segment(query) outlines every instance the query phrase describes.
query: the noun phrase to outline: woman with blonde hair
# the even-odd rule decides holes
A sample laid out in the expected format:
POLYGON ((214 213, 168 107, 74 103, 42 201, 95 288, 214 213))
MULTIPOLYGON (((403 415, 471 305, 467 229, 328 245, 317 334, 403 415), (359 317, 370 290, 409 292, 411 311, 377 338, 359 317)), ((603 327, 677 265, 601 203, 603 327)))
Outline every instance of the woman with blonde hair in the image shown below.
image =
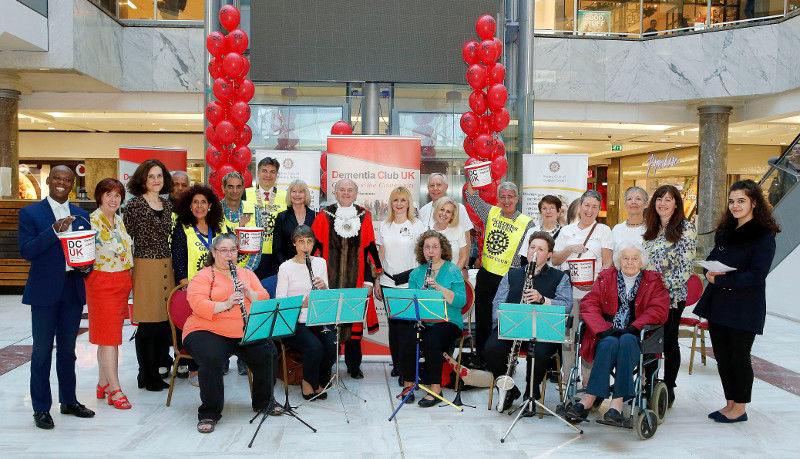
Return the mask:
POLYGON ((445 196, 435 201, 433 212, 433 229, 441 233, 447 238, 450 243, 456 259, 454 262, 461 270, 465 267, 468 256, 468 248, 465 233, 460 226, 459 206, 453 198, 445 196))

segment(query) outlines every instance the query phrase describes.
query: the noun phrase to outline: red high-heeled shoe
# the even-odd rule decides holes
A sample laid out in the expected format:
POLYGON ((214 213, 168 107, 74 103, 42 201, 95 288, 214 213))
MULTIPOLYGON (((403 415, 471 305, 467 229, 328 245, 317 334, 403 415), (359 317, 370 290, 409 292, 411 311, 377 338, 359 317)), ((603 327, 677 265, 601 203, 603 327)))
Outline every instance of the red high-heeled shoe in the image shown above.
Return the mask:
POLYGON ((105 385, 107 386, 102 387, 98 384, 97 383, 96 391, 96 395, 97 399, 104 399, 106 395, 106 392, 109 386, 109 384, 105 385))
POLYGON ((123 391, 120 389, 109 393, 108 402, 109 405, 113 405, 117 409, 123 409, 121 410, 129 409, 132 407, 129 401, 125 395, 115 400, 111 398, 117 393, 121 393, 123 391))

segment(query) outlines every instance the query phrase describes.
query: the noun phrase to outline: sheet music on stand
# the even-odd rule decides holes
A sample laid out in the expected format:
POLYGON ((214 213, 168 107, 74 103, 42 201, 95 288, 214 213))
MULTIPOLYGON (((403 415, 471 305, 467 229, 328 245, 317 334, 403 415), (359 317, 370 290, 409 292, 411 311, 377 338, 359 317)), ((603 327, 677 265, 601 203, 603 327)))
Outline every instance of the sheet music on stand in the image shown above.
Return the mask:
POLYGON ((266 339, 274 339, 294 335, 297 322, 302 307, 303 295, 290 297, 265 300, 252 302, 244 334, 240 343, 244 345, 266 339))
POLYGON ((384 292, 387 302, 388 308, 387 312, 389 319, 393 319, 413 321, 440 322, 445 322, 449 321, 446 302, 441 292, 434 290, 396 289, 392 289, 384 292), (419 308, 414 307, 418 303, 419 308))

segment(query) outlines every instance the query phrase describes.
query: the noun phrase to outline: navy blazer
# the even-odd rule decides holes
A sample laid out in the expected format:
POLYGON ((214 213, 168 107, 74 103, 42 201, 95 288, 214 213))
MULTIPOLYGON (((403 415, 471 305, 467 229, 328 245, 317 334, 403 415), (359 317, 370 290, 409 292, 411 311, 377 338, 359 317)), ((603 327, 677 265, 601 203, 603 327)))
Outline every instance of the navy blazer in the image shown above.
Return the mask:
POLYGON ((755 220, 751 220, 740 227, 723 234, 718 233, 715 237, 715 247, 706 259, 715 260, 737 269, 716 277, 714 283, 709 283, 693 312, 713 323, 756 334, 763 334, 766 311, 766 280, 775 252, 776 245, 775 240, 769 229, 763 226, 755 220))
MULTIPOLYGON (((19 213, 18 238, 19 247, 22 257, 31 263, 30 269, 22 300, 22 304, 48 306, 56 304, 62 297, 65 288, 74 288, 81 305, 85 304, 85 290, 83 277, 78 272, 68 276, 65 269, 66 261, 60 241, 52 226, 56 219, 50 205, 46 199, 22 208, 19 213)), ((69 203, 70 215, 85 217, 75 219, 71 226, 73 231, 91 229, 88 212, 69 203)))

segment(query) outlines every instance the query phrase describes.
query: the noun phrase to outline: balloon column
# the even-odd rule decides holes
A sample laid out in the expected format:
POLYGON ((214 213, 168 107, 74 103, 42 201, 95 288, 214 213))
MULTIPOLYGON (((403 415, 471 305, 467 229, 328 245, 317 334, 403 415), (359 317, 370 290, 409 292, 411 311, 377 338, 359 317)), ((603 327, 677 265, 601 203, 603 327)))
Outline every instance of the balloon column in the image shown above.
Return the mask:
POLYGON ((209 102, 205 109, 205 113, 208 124, 205 134, 210 145, 204 157, 211 170, 208 177, 208 183, 222 198, 222 179, 228 172, 237 171, 243 175, 247 187, 252 183, 252 177, 249 167, 253 155, 248 145, 252 138, 252 130, 247 124, 251 114, 249 103, 254 95, 254 86, 251 80, 245 78, 250 68, 249 60, 241 54, 248 48, 248 35, 239 28, 240 14, 238 9, 230 5, 221 7, 219 14, 220 22, 227 31, 227 36, 215 30, 207 37, 206 45, 211 57, 208 70, 213 81, 212 91, 216 99, 209 102))
MULTIPOLYGON (((483 15, 476 21, 476 31, 481 41, 468 41, 462 49, 462 55, 468 66, 466 80, 473 90, 469 98, 470 111, 464 113, 460 120, 461 127, 467 136, 464 142, 464 149, 468 156, 465 166, 482 161, 490 161, 492 182, 478 191, 483 200, 493 205, 497 204, 497 188, 508 169, 504 143, 497 135, 509 125, 510 115, 505 106, 508 96, 507 90, 503 83, 505 76, 505 68, 498 60, 502 54, 503 44, 495 35, 497 26, 496 21, 491 15, 483 15)), ((483 223, 473 209, 467 205, 467 209, 470 219, 479 233, 483 234, 483 223)), ((477 241, 482 251, 482 237, 477 241)))
MULTIPOLYGON (((320 179, 320 192, 327 195, 327 151, 322 153, 320 160, 320 164, 322 172, 320 179)), ((352 127, 347 121, 338 121, 331 127, 331 135, 352 135, 352 127)))

